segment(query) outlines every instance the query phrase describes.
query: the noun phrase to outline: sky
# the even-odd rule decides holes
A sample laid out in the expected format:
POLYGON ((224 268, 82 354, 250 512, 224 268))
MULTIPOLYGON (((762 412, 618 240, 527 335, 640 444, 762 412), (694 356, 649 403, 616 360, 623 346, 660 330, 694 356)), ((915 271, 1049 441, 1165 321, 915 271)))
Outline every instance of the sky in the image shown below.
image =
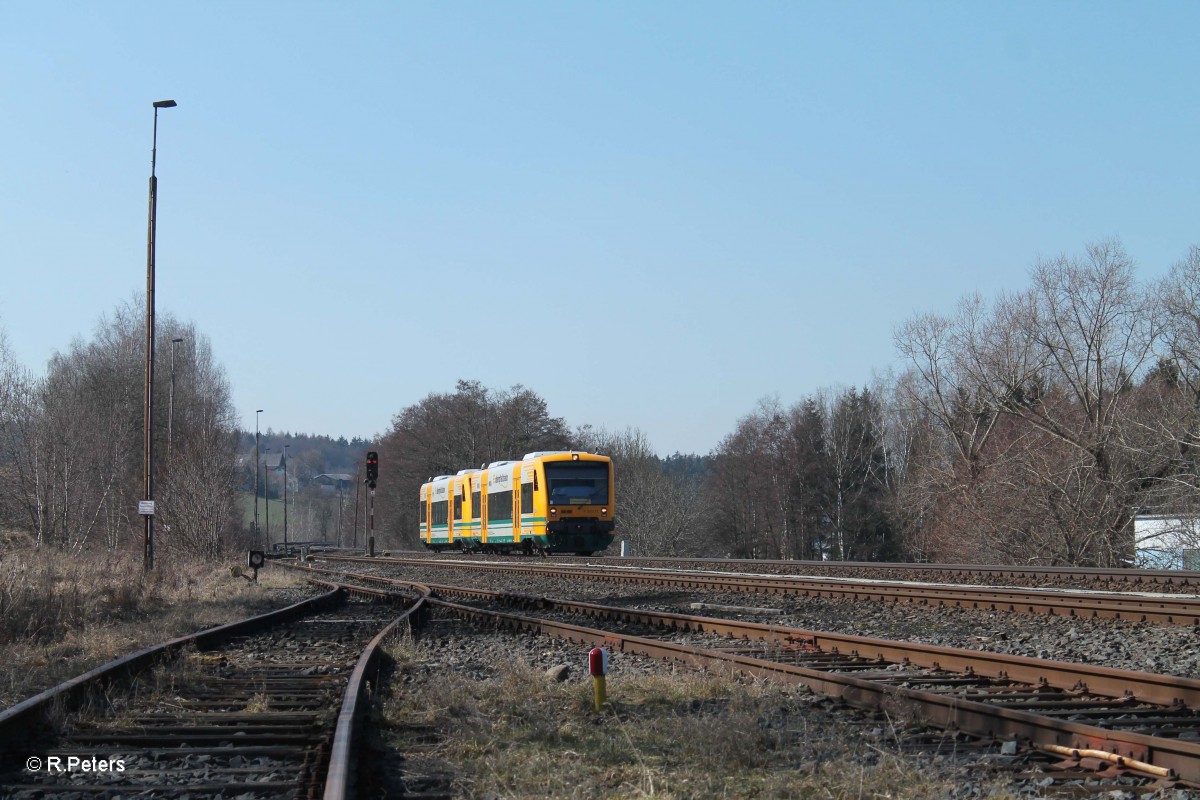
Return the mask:
POLYGON ((918 312, 952 312, 960 297, 1022 290, 1035 262, 1119 236, 1145 280, 1156 280, 1200 241, 1200 47, 1200 4, 1192 2, 466 2, 56 2, 0 0, 0 325, 18 361, 37 372, 123 302, 145 303, 148 185, 155 100, 179 102, 158 114, 156 311, 196 325, 227 372, 243 428, 283 431, 370 438, 388 431, 394 415, 432 392, 452 392, 458 379, 532 388, 568 425, 641 430, 659 453, 711 451, 763 397, 791 405, 824 388, 859 386, 902 366, 892 341, 895 328, 918 312))

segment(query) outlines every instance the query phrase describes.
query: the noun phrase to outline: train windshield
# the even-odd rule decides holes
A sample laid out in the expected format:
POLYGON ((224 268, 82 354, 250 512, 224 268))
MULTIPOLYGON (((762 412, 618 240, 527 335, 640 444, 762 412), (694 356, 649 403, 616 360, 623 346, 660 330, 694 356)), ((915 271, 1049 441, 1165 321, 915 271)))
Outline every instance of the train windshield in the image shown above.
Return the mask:
POLYGON ((545 464, 549 503, 553 505, 581 504, 604 505, 608 503, 609 485, 609 467, 607 463, 567 461, 562 462, 549 462, 545 464))

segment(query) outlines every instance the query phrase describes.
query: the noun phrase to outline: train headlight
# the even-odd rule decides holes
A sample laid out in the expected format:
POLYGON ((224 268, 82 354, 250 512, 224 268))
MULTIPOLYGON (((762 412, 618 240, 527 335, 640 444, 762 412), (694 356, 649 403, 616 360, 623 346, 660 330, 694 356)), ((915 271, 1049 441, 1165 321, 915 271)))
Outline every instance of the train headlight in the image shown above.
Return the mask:
POLYGON ((608 509, 606 508, 602 508, 602 512, 601 510, 602 515, 607 515, 608 511, 608 509))
POLYGON ((553 515, 557 515, 559 509, 551 507, 553 508, 550 508, 550 514, 553 515))

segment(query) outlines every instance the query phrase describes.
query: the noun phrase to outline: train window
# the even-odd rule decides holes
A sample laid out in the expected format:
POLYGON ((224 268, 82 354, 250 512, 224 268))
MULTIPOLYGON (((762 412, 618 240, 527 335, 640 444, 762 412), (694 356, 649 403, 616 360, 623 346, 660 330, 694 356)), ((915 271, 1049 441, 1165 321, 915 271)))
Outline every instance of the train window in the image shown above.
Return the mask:
POLYGON ((609 465, 605 463, 574 461, 550 462, 545 465, 550 505, 580 504, 601 505, 608 503, 609 483, 609 465))
POLYGON ((488 521, 497 521, 510 520, 512 517, 512 504, 513 494, 511 490, 509 491, 490 493, 488 500, 488 521))
POLYGON ((420 513, 419 511, 420 522, 423 526, 427 521, 427 505, 425 501, 421 501, 420 504, 420 513))
POLYGON ((527 483, 522 485, 521 490, 521 514, 528 514, 533 512, 533 495, 534 487, 532 483, 527 483))
POLYGON ((447 501, 437 501, 432 504, 432 523, 435 525, 443 525, 447 524, 447 516, 448 506, 447 501))
POLYGON ((456 494, 454 500, 454 518, 456 521, 462 519, 462 497, 463 496, 456 494))
POLYGON ((472 513, 471 519, 480 519, 481 504, 480 506, 481 496, 481 492, 477 490, 472 493, 471 505, 472 513))

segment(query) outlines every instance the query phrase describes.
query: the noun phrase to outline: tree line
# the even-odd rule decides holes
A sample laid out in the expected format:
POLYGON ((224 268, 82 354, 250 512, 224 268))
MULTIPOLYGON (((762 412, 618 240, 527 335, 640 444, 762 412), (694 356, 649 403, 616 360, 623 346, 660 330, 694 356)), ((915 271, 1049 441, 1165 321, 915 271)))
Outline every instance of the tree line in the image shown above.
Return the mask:
MULTIPOLYGON (((418 486, 431 477, 539 450, 581 449, 613 455, 617 471, 618 534, 642 554, 857 560, 912 559, 1109 566, 1127 563, 1134 553, 1133 516, 1146 511, 1184 515, 1198 511, 1197 445, 1200 441, 1200 248, 1194 248, 1159 281, 1138 281, 1133 261, 1117 240, 1035 263, 1025 288, 990 299, 965 296, 952 311, 915 314, 894 329, 900 369, 858 387, 820 390, 788 406, 775 397, 762 400, 708 453, 659 457, 645 433, 568 426, 535 391, 519 385, 500 391, 466 379, 400 410, 377 442, 270 433, 272 447, 290 442, 293 492, 319 472, 352 472, 357 493, 317 494, 297 521, 314 538, 343 541, 366 510, 360 463, 363 449, 378 449, 382 472, 376 499, 376 533, 382 547, 416 546, 418 486)), ((0 337, 0 528, 26 531, 37 544, 73 549, 140 545, 144 332, 139 305, 129 302, 101 321, 89 340, 77 339, 38 376, 19 366, 0 337)), ((160 314, 158 341, 182 340, 157 352, 156 507, 165 545, 212 558, 249 541, 238 492, 252 489, 253 433, 237 431, 228 383, 202 332, 160 314)))
POLYGON ((1031 272, 1030 287, 987 302, 976 296, 964 298, 953 313, 916 315, 896 330, 896 344, 909 365, 894 385, 897 411, 892 425, 903 448, 904 475, 897 487, 896 519, 910 552, 941 558, 1107 566, 1129 562, 1135 545, 1132 521, 1138 512, 1194 513, 1197 499, 1197 445, 1200 428, 1200 248, 1195 247, 1158 282, 1138 282, 1133 261, 1117 240, 1089 245, 1082 254, 1039 261, 1031 272))
MULTIPOLYGON (((55 546, 71 552, 92 548, 116 549, 140 546, 143 526, 136 502, 144 496, 143 438, 144 434, 145 330, 141 307, 131 300, 100 320, 90 339, 76 338, 64 352, 54 354, 41 377, 19 364, 4 339, 0 336, 0 528, 27 532, 37 546, 55 546)), ((192 326, 160 313, 157 324, 155 417, 152 424, 155 452, 156 547, 161 551, 177 550, 209 557, 225 554, 241 535, 234 504, 236 489, 236 426, 229 385, 206 336, 192 326)))
POLYGON ((976 295, 963 298, 952 313, 918 313, 895 328, 895 345, 904 362, 898 372, 862 388, 820 392, 788 408, 766 400, 715 448, 702 491, 707 501, 706 531, 713 545, 734 554, 771 557, 1106 566, 1130 564, 1137 546, 1134 519, 1140 513, 1188 516, 1200 511, 1197 448, 1200 438, 1200 248, 1195 247, 1159 281, 1139 282, 1133 262, 1119 241, 1107 241, 1034 264, 1028 287, 988 301, 976 295))
POLYGON ((699 554, 835 560, 919 560, 1112 566, 1131 562, 1135 546, 1133 519, 1139 513, 1189 514, 1198 510, 1197 444, 1200 440, 1200 248, 1194 248, 1159 282, 1139 282, 1133 262, 1118 240, 1035 263, 1027 287, 991 300, 966 296, 951 313, 917 313, 894 330, 902 368, 861 387, 822 390, 789 406, 766 398, 705 456, 657 457, 643 432, 572 429, 547 413, 545 401, 523 386, 500 392, 464 380, 453 393, 433 394, 398 414, 379 446, 387 468, 380 492, 385 529, 396 543, 415 544, 417 487, 429 477, 535 450, 578 448, 611 454, 618 468, 618 535, 644 554, 699 554))

